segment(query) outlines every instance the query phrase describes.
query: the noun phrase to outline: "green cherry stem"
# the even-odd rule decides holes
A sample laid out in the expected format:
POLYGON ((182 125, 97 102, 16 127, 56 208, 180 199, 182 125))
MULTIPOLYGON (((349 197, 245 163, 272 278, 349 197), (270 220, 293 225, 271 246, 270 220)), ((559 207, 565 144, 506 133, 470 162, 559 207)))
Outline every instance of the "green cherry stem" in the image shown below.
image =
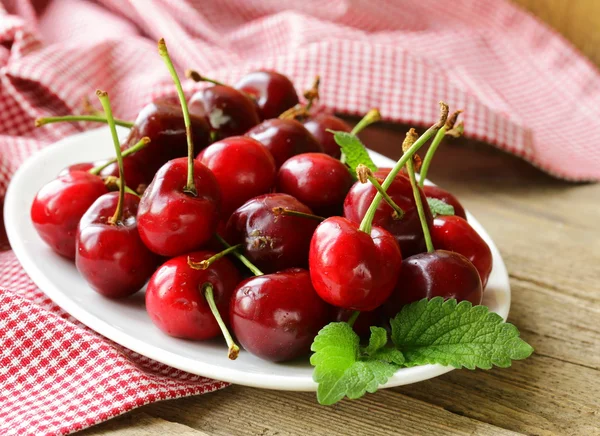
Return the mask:
POLYGON ((116 209, 114 215, 108 220, 110 224, 117 225, 122 220, 125 192, 124 173, 123 162, 120 145, 113 116, 109 98, 107 92, 99 90, 97 90, 96 93, 103 107, 110 129, 116 154, 119 172, 119 177, 120 181, 119 186, 119 197, 116 209))
MULTIPOLYGON (((416 152, 445 124, 448 116, 448 106, 444 102, 440 102, 440 109, 441 115, 439 121, 431 127, 419 137, 397 162, 381 185, 386 192, 391 185, 396 176, 412 156, 416 152)), ((360 230, 370 234, 372 228, 372 224, 377 208, 384 197, 379 193, 377 193, 367 211, 360 225, 360 230)))
MULTIPOLYGON (((122 151, 122 157, 124 158, 142 149, 148 145, 151 141, 149 137, 142 137, 140 141, 130 148, 126 149, 127 150, 122 151)), ((103 170, 110 165, 118 161, 117 158, 112 158, 105 163, 89 170, 89 174, 97 175, 103 170)))
MULTIPOLYGON (((246 256, 241 253, 235 249, 232 253, 235 257, 243 263, 255 276, 260 276, 265 274, 253 264, 246 256)), ((231 245, 227 243, 227 241, 219 235, 215 233, 215 237, 221 244, 227 248, 231 247, 231 245)))
MULTIPOLYGON (((108 123, 107 118, 103 115, 66 115, 68 116, 50 117, 39 118, 35 120, 35 126, 38 127, 48 124, 60 122, 75 122, 84 121, 93 122, 108 123)), ((120 126, 129 128, 133 127, 134 123, 117 119, 114 119, 114 123, 120 126)))
POLYGON ((360 311, 354 311, 350 316, 347 322, 350 327, 354 327, 353 326, 356 320, 360 314, 360 311))
MULTIPOLYGON (((370 125, 381 120, 381 115, 378 109, 373 108, 358 122, 350 132, 352 135, 356 135, 370 125)), ((343 152, 340 157, 340 162, 345 163, 347 158, 343 152)))
POLYGON ((356 169, 357 177, 361 183, 365 183, 370 182, 383 197, 383 198, 389 205, 394 210, 393 217, 395 219, 402 219, 405 213, 403 209, 399 207, 387 193, 383 188, 379 182, 373 175, 372 171, 366 166, 362 164, 359 164, 356 169))
POLYGON ((179 99, 181 104, 186 132, 188 151, 188 164, 187 183, 184 192, 197 197, 197 191, 194 180, 194 147, 192 134, 190 117, 186 99, 181 83, 168 52, 166 44, 162 37, 158 42, 158 51, 171 75, 176 88, 179 99))
POLYGON ((201 74, 194 70, 190 69, 189 69, 185 71, 185 76, 190 79, 196 82, 206 82, 211 83, 218 86, 228 86, 223 83, 214 79, 202 76, 201 74))
POLYGON ((209 282, 203 283, 203 290, 204 296, 210 308, 212 313, 220 328, 228 346, 228 357, 230 360, 234 360, 238 357, 239 353, 239 348, 233 339, 219 312, 214 299, 213 285, 209 282))
POLYGON ((187 261, 188 265, 193 269, 198 270, 205 270, 209 268, 211 264, 227 255, 228 254, 233 252, 242 246, 240 244, 233 246, 231 246, 220 252, 200 262, 193 262, 189 256, 187 261))
MULTIPOLYGON (((416 180, 413 160, 411 154, 411 159, 408 160, 406 164, 407 171, 412 188, 416 206, 424 235, 425 243, 426 241, 427 252, 431 253, 435 250, 433 245, 429 227, 427 221, 419 187, 416 180)), ((403 146, 403 150, 409 150, 411 145, 417 140, 418 136, 415 130, 411 128, 407 134, 403 146)))
POLYGON ((419 182, 419 186, 423 188, 426 178, 432 159, 436 152, 444 137, 446 136, 447 132, 453 130, 454 126, 458 117, 462 111, 458 110, 460 111, 456 111, 449 116, 444 126, 439 129, 430 146, 423 160, 422 166, 420 171, 419 182))
POLYGON ((321 222, 325 220, 325 218, 317 215, 287 209, 283 207, 274 207, 272 210, 273 213, 278 216, 280 215, 285 216, 291 216, 309 219, 315 220, 321 222))
MULTIPOLYGON (((116 186, 116 189, 120 189, 121 181, 121 179, 117 177, 113 176, 109 176, 104 179, 105 186, 110 190, 115 190, 116 186)), ((140 194, 135 191, 127 186, 125 184, 124 188, 125 192, 134 195, 140 198, 140 194)))

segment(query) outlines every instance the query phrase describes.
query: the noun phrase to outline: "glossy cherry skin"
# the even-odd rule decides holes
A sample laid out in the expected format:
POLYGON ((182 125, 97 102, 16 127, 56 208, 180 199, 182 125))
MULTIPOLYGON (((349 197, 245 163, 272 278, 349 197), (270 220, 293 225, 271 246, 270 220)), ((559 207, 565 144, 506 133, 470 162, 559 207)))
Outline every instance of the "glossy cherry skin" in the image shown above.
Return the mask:
POLYGON ((321 113, 314 116, 309 117, 304 123, 305 128, 313 135, 322 146, 326 154, 338 159, 341 157, 341 151, 339 145, 335 142, 333 134, 326 130, 342 131, 349 132, 352 130, 351 126, 341 119, 331 114, 325 113, 321 113))
POLYGON ((378 227, 373 227, 370 235, 360 230, 358 224, 341 217, 331 217, 322 222, 315 231, 311 241, 309 257, 309 268, 313 285, 320 297, 332 305, 346 309, 368 311, 376 309, 389 297, 397 283, 402 261, 401 253, 395 238, 387 231, 378 227))
POLYGON ((455 299, 459 302, 465 300, 469 301, 474 305, 481 304, 483 293, 482 286, 478 271, 468 259, 458 253, 442 250, 436 250, 430 253, 421 253, 404 259, 396 288, 382 308, 388 317, 394 317, 404 305, 426 298, 430 299, 439 296, 445 299, 455 299))
POLYGON ((275 183, 276 171, 274 159, 268 150, 259 142, 251 138, 243 136, 237 136, 224 139, 211 145, 198 156, 197 160, 209 168, 215 176, 219 184, 222 195, 222 215, 225 220, 238 208, 253 197, 270 192, 275 183))
POLYGON ((302 124, 297 121, 289 119, 279 119, 275 118, 266 120, 250 130, 246 134, 262 143, 272 154, 278 168, 287 160, 291 157, 302 153, 315 152, 323 153, 323 148, 314 137, 302 124))
POLYGON ((34 199, 30 211, 33 224, 40 237, 57 253, 69 259, 75 259, 76 234, 78 225, 81 218, 91 205, 102 195, 109 192, 101 178, 84 171, 72 171, 53 180, 42 187, 34 199))
POLYGON ((205 118, 214 134, 219 139, 234 136, 242 135, 251 128, 257 125, 260 121, 257 108, 254 102, 244 93, 230 86, 215 85, 195 93, 191 98, 188 105, 190 112, 197 116, 205 118))
POLYGON ((255 100, 261 120, 276 118, 285 111, 299 103, 299 100, 293 84, 289 78, 284 75, 274 71, 259 71, 249 73, 243 77, 235 84, 235 88, 240 90, 253 97, 255 100))
POLYGON ((58 175, 59 177, 65 175, 66 175, 75 171, 81 171, 86 172, 94 168, 95 164, 91 162, 85 162, 81 163, 78 163, 70 165, 61 170, 58 175))
POLYGON ((311 210, 292 196, 280 193, 262 195, 251 199, 235 211, 228 220, 226 232, 228 241, 232 244, 243 244, 244 252, 253 263, 265 273, 272 272, 294 267, 306 267, 308 263, 308 253, 310 241, 313 233, 318 224, 315 220, 301 217, 277 215, 273 212, 273 208, 279 207, 305 213, 312 214, 311 210))
POLYGON ((450 205, 454 207, 454 211, 455 215, 467 220, 466 212, 464 208, 456 197, 451 193, 437 186, 430 185, 426 185, 423 187, 423 191, 428 198, 435 198, 441 200, 450 205))
POLYGON ((134 293, 141 289, 152 274, 158 264, 158 257, 147 249, 140 238, 138 231, 136 218, 139 202, 139 198, 133 194, 125 193, 123 208, 123 219, 117 224, 112 224, 108 221, 114 214, 117 207, 119 196, 119 192, 111 192, 99 197, 83 216, 80 221, 77 233, 76 258, 76 266, 83 277, 95 291, 107 297, 114 298, 125 297, 134 293))
POLYGON ((485 288, 492 270, 493 264, 493 258, 491 250, 489 246, 473 228, 469 223, 462 218, 454 215, 455 216, 439 216, 434 219, 431 229, 431 234, 434 246, 439 249, 456 252, 464 256, 471 261, 480 274, 483 288, 485 288))
POLYGON ((347 167, 338 160, 324 153, 304 153, 290 158, 280 168, 277 177, 277 191, 292 195, 313 210, 315 214, 323 216, 341 215, 345 198, 354 181, 347 167))
MULTIPOLYGON (((157 170, 168 161, 180 157, 187 157, 187 140, 183 114, 180 106, 161 101, 156 101, 145 106, 140 112, 128 137, 122 147, 123 151, 136 144, 144 137, 150 138, 151 142, 142 149, 124 159, 127 160, 132 159, 138 161, 140 169, 145 170, 145 184, 149 184, 157 170)), ((206 121, 203 117, 190 114, 191 127, 195 153, 199 152, 209 144, 210 138, 210 128, 206 121)))
POLYGON ((216 337, 221 335, 221 331, 204 295, 203 284, 210 283, 213 287, 213 293, 216 305, 223 320, 227 321, 229 316, 229 306, 232 294, 237 285, 242 281, 240 274, 232 262, 226 258, 222 258, 215 261, 205 270, 192 269, 188 264, 188 258, 194 262, 200 262, 207 259, 217 253, 210 251, 197 251, 170 259, 158 268, 151 278, 148 284, 145 298, 147 311, 153 323, 167 335, 179 338, 195 340, 204 340, 216 337))
POLYGON ((330 319, 330 307, 317 295, 312 286, 308 271, 298 268, 294 268, 271 274, 250 278, 239 284, 232 297, 230 308, 230 320, 232 329, 240 344, 249 352, 263 359, 277 362, 291 360, 309 353, 312 341, 319 331, 330 319))
MULTIPOLYGON (((404 257, 426 251, 426 247, 421 224, 416 207, 412 187, 408 178, 402 175, 397 175, 387 192, 394 201, 405 213, 402 219, 395 218, 393 209, 384 201, 379 204, 372 224, 388 230, 396 239, 404 257)), ((356 182, 349 191, 344 203, 344 216, 356 223, 360 223, 368 209, 377 192, 371 183, 364 183, 356 182)), ((433 219, 424 194, 421 190, 421 195, 428 224, 431 225, 433 219)), ((381 169, 374 174, 381 183, 390 171, 381 169)))
POLYGON ((196 196, 184 192, 187 180, 187 158, 179 158, 170 161, 159 169, 151 184, 146 189, 140 202, 138 214, 138 225, 141 238, 149 249, 162 256, 172 257, 199 249, 210 240, 219 222, 220 214, 221 195, 217 180, 210 170, 199 162, 194 161, 194 179, 196 188, 198 192, 196 196))

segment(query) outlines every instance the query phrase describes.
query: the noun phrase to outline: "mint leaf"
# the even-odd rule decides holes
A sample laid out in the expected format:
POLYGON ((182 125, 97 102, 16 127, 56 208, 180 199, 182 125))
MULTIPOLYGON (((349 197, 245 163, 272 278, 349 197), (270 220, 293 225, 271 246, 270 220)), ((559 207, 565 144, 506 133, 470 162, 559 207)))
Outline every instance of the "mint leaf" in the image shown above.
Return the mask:
POLYGON ((370 170, 374 172, 378 169, 370 157, 365 146, 356 135, 347 132, 328 130, 329 132, 333 133, 335 142, 340 146, 342 153, 345 157, 345 162, 350 168, 352 174, 355 174, 357 166, 360 164, 367 166, 370 170))
POLYGON ((439 215, 455 215, 455 211, 453 206, 447 203, 442 200, 435 198, 428 197, 427 200, 430 209, 432 213, 434 218, 439 215))
POLYGON ((371 338, 368 346, 361 350, 359 337, 346 322, 335 322, 327 325, 319 332, 312 345, 311 349, 314 353, 309 360, 314 367, 313 379, 318 383, 317 398, 320 404, 329 405, 336 403, 346 396, 351 399, 359 398, 367 392, 373 393, 394 374, 404 360, 402 353, 397 350, 386 348, 387 336, 385 329, 378 327, 371 327, 371 338))
POLYGON ((519 337, 519 331, 514 325, 504 322, 500 316, 491 312, 484 306, 472 306, 471 302, 463 301, 459 303, 453 299, 445 301, 439 296, 428 301, 424 299, 406 306, 390 321, 392 329, 392 341, 403 354, 406 359, 406 366, 414 366, 428 364, 450 365, 456 368, 465 367, 469 369, 481 368, 489 369, 494 365, 501 367, 509 367, 512 360, 524 359, 531 355, 533 348, 519 337))

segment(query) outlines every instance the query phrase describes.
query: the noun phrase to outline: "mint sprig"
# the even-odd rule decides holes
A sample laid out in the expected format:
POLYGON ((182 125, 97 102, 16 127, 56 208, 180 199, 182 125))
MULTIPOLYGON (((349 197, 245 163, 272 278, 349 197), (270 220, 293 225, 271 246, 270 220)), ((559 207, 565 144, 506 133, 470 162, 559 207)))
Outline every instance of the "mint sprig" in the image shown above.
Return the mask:
POLYGON ((434 218, 439 215, 455 215, 455 211, 453 206, 447 203, 442 200, 435 198, 428 197, 427 200, 430 209, 432 213, 434 218))
POLYGON ((345 162, 349 167, 352 174, 355 174, 357 166, 360 164, 367 166, 370 170, 374 172, 378 169, 370 157, 366 148, 356 134, 340 131, 327 130, 334 135, 335 142, 340 146, 343 156, 345 156, 345 162))
POLYGON ((371 326, 371 334, 368 345, 361 347, 359 337, 346 322, 331 322, 319 332, 312 345, 313 354, 310 361, 314 368, 313 379, 318 383, 317 398, 320 404, 328 405, 336 403, 346 396, 351 399, 359 398, 367 392, 373 393, 400 368, 429 364, 441 364, 446 366, 489 369, 493 366, 508 367, 513 360, 525 359, 533 353, 533 348, 520 338, 516 327, 503 321, 501 317, 484 306, 475 306, 465 301, 458 303, 455 299, 444 301, 440 296, 429 300, 425 299, 405 306, 391 321, 393 347, 388 346, 388 335, 385 329, 371 326))

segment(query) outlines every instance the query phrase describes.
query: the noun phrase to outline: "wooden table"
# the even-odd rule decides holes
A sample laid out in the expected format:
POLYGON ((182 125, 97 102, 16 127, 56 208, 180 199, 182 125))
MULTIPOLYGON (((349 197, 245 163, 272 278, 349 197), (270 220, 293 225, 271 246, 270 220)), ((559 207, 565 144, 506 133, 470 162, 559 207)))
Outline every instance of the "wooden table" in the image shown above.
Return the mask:
MULTIPOLYGON (((84 435, 283 435, 296 434, 327 435, 438 435, 445 434, 468 435, 551 434, 600 435, 600 233, 597 226, 600 221, 600 185, 566 183, 551 178, 520 160, 480 143, 461 140, 442 146, 430 172, 431 180, 453 191, 488 230, 502 253, 510 274, 513 299, 509 320, 518 326, 523 336, 535 349, 534 355, 526 361, 515 362, 511 368, 488 371, 454 371, 438 378, 413 385, 381 391, 357 401, 344 401, 332 407, 318 406, 314 394, 271 391, 235 386, 211 394, 153 404, 80 433, 84 435)), ((596 61, 600 62, 599 45, 591 42, 600 40, 599 18, 600 2, 593 0, 518 0, 524 5, 548 20, 571 38, 596 61)), ((369 145, 390 157, 397 158, 405 127, 388 126, 369 129, 364 138, 369 145)))

